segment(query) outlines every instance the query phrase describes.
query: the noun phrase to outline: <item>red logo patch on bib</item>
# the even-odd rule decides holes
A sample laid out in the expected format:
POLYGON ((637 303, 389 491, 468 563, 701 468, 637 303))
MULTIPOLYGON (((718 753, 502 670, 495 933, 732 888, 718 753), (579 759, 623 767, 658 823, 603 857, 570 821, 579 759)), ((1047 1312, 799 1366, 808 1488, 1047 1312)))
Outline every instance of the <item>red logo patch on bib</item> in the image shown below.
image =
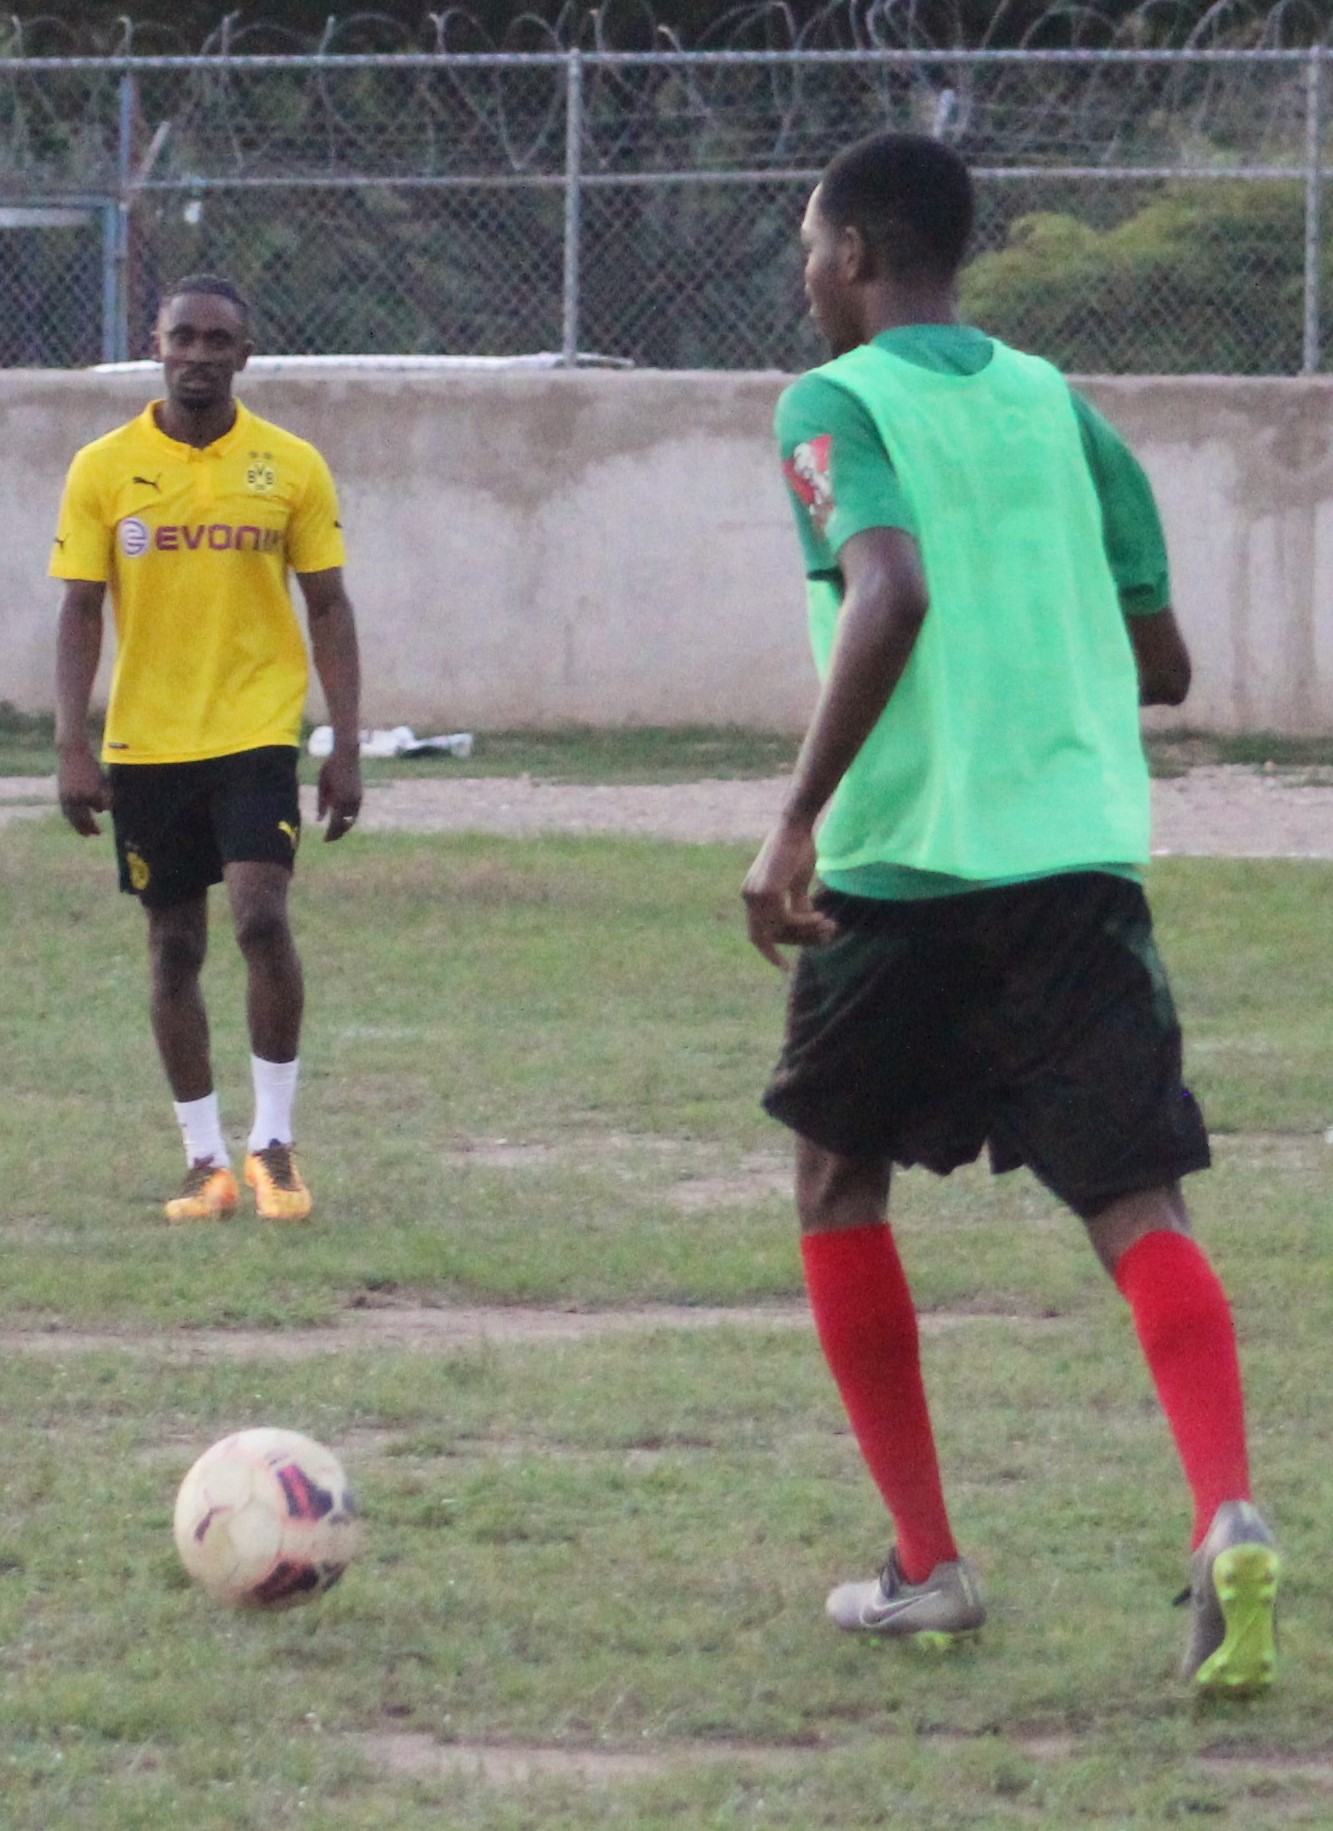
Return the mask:
POLYGON ((809 512, 814 525, 821 535, 825 533, 835 506, 831 475, 832 435, 825 434, 797 445, 789 459, 784 462, 783 471, 788 483, 809 512))

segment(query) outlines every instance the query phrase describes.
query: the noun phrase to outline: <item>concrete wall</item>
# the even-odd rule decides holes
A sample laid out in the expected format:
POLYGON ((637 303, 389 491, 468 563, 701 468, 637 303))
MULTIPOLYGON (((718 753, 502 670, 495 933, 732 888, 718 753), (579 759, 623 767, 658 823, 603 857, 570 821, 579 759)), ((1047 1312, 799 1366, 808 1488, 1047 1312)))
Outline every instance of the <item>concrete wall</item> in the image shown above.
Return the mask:
MULTIPOLYGON (((245 401, 323 448, 340 481, 366 665, 366 720, 434 730, 524 725, 731 722, 762 728, 798 728, 812 698, 798 553, 771 445, 771 410, 784 378, 774 375, 560 373, 444 374, 338 373, 246 377, 245 401)), ((1188 723, 1219 731, 1333 732, 1333 382, 1201 379, 1094 381, 1086 390, 1139 451, 1158 492, 1172 548, 1176 603, 1197 659, 1188 723)), ((152 386, 145 376, 0 372, 0 696, 30 710, 50 707, 53 620, 59 589, 44 577, 63 471, 75 448, 138 411, 152 386)))
POLYGON ((1199 377, 1164 380, 1117 378, 1085 383, 1086 392, 1126 436, 1150 474, 1166 526, 1176 607, 1195 657, 1195 681, 1182 718, 1196 728, 1224 732, 1269 731, 1292 735, 1333 733, 1333 379, 1270 380, 1199 377))

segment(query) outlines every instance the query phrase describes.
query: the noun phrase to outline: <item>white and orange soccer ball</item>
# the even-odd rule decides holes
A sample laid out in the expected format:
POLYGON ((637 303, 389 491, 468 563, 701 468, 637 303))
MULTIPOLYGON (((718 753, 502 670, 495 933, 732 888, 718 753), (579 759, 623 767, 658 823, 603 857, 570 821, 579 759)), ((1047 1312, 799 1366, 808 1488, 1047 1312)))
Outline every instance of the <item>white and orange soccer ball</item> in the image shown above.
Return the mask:
POLYGON ((282 1610, 307 1601, 336 1585, 359 1546, 359 1526, 355 1505, 339 1460, 329 1449, 303 1433, 279 1428, 253 1428, 234 1433, 211 1446, 192 1466, 179 1488, 174 1513, 174 1538, 186 1570, 214 1599, 237 1606, 282 1610))

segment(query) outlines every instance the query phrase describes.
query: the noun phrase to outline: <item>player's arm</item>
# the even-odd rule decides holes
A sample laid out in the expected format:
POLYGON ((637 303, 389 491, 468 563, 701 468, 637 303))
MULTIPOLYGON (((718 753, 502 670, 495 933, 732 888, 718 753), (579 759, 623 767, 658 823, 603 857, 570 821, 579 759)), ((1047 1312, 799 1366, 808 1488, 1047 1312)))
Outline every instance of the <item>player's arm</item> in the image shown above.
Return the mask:
POLYGON ((1085 454, 1101 507, 1106 554, 1118 591, 1138 670, 1141 705, 1181 705, 1188 692, 1192 675, 1189 653, 1171 605, 1167 556, 1160 516, 1148 477, 1118 431, 1084 397, 1071 390, 1085 454))
POLYGON ((774 965, 783 966, 780 944, 814 944, 828 937, 833 925, 810 905, 808 892, 815 865, 814 829, 817 819, 882 714, 907 665, 929 608, 927 588, 916 539, 901 528, 869 528, 848 538, 837 555, 845 586, 836 643, 812 720, 799 754, 781 813, 743 885, 750 940, 774 965))
POLYGON ((76 832, 88 837, 101 831, 94 814, 111 807, 110 785, 95 756, 87 733, 90 703, 102 645, 104 596, 112 565, 112 532, 102 497, 97 459, 88 447, 74 458, 65 481, 49 572, 65 586, 58 621, 56 649, 56 699, 59 797, 62 810, 76 832))
POLYGON ((816 371, 787 388, 778 405, 775 428, 808 577, 836 583, 841 596, 837 641, 782 812, 743 884, 750 938, 765 958, 782 967, 779 944, 817 944, 832 935, 832 924, 812 907, 808 893, 815 869, 814 825, 817 817, 879 717, 909 657, 926 608, 925 588, 912 514, 880 432, 862 403, 816 371))
POLYGON ((325 836, 327 841, 339 840, 354 823, 363 798, 359 754, 360 663, 354 615, 340 566, 296 574, 306 605, 314 667, 320 682, 333 735, 333 750, 321 767, 318 782, 318 817, 329 816, 325 836))
POLYGON ((320 681, 333 734, 333 750, 321 768, 318 781, 318 816, 329 815, 324 839, 336 842, 353 826, 361 806, 362 788, 359 754, 360 665, 354 615, 343 579, 345 553, 336 487, 328 465, 319 453, 309 448, 309 469, 288 529, 288 560, 297 576, 306 606, 313 662, 320 681))
POLYGON ((67 580, 65 586, 57 628, 56 659, 56 735, 58 755, 58 791, 61 810, 76 832, 87 837, 101 832, 94 813, 107 810, 111 804, 109 784, 93 752, 88 733, 88 714, 102 646, 104 585, 101 581, 67 580))
POLYGON ((1179 706, 1185 700, 1191 683, 1192 667, 1188 650, 1172 609, 1167 607, 1158 612, 1129 617, 1127 625, 1137 665, 1141 704, 1179 706))

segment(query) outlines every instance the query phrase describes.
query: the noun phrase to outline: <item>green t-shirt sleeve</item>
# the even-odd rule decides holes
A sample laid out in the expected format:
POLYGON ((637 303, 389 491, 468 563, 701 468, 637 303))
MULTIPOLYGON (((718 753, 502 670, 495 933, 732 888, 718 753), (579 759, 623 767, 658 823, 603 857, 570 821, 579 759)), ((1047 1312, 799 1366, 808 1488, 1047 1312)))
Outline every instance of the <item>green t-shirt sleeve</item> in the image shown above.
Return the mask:
POLYGON ((1115 428, 1085 398, 1070 390, 1085 453, 1101 506, 1105 548, 1125 616, 1153 615, 1169 607, 1171 599, 1167 553, 1158 509, 1146 473, 1115 428))
POLYGON ((837 552, 853 535, 875 527, 894 527, 916 534, 912 514, 883 442, 866 407, 845 389, 813 371, 786 388, 777 405, 775 424, 783 471, 809 576, 837 571, 837 552))

